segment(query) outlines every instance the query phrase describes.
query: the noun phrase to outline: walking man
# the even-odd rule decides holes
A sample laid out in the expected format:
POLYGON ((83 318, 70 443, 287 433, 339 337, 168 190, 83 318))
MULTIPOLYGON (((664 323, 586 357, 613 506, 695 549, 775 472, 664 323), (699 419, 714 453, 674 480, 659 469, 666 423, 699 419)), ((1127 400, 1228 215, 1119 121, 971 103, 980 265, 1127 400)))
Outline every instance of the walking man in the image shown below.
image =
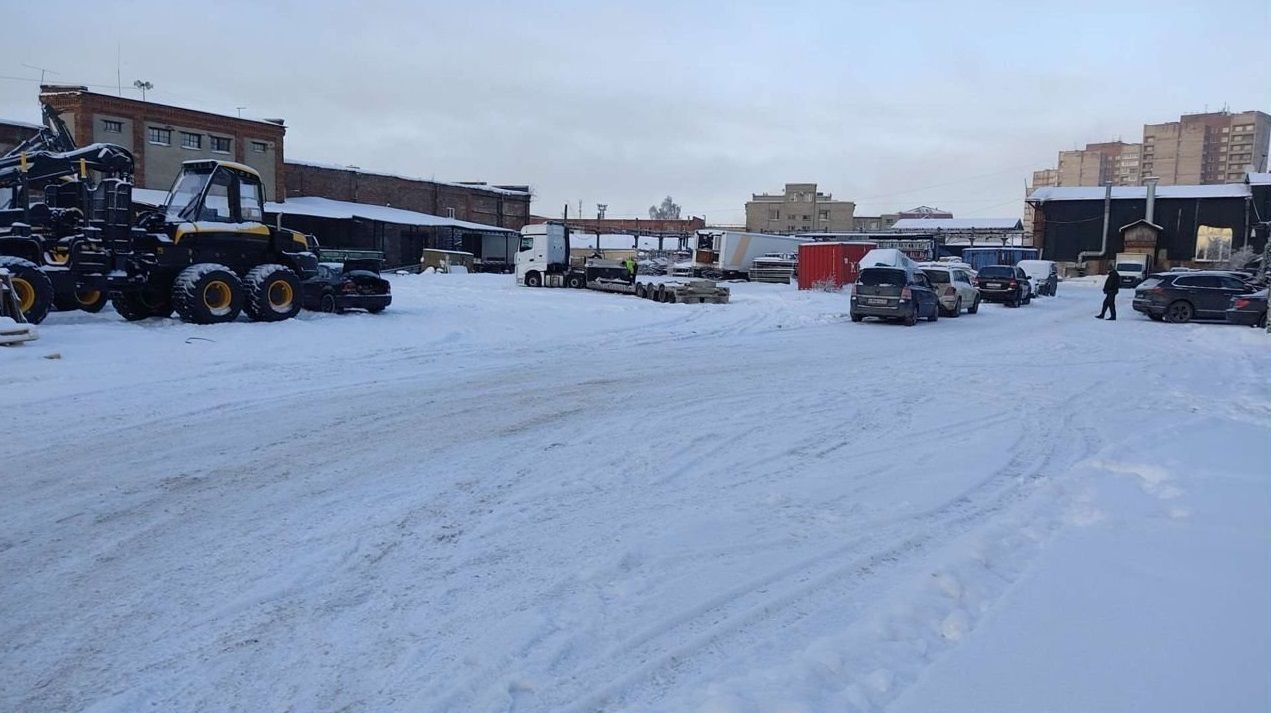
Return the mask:
POLYGON ((1110 311, 1109 321, 1116 321, 1116 310, 1115 299, 1119 288, 1120 276, 1116 269, 1115 264, 1113 264, 1110 269, 1103 287, 1103 292, 1105 296, 1100 313, 1095 317, 1099 319, 1104 319, 1106 313, 1110 311))

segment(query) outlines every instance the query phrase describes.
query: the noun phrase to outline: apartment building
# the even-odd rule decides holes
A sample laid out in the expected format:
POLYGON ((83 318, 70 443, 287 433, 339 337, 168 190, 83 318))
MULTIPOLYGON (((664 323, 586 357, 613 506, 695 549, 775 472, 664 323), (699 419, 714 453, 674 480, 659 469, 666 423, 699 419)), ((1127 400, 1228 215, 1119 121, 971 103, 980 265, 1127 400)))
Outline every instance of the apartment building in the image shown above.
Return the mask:
POLYGON ((1159 177, 1162 185, 1196 185, 1240 182, 1248 172, 1264 172, 1267 166, 1268 146, 1271 141, 1271 115, 1258 111, 1234 113, 1220 112, 1184 115, 1176 122, 1144 125, 1143 163, 1145 172, 1159 177))
POLYGON ((135 159, 134 182, 140 188, 168 190, 180 171, 182 162, 197 159, 221 159, 249 165, 260 173, 268 200, 280 200, 285 194, 283 160, 284 122, 280 119, 258 120, 233 117, 92 92, 85 87, 43 85, 38 100, 58 111, 79 146, 98 142, 116 144, 129 150, 135 159))
POLYGON ((818 192, 816 183, 787 183, 780 194, 752 194, 752 200, 745 204, 747 231, 772 233, 815 232, 850 232, 855 229, 854 212, 855 206, 854 202, 834 200, 831 194, 818 192))
POLYGON ((1109 183, 1118 186, 1139 186, 1144 176, 1153 175, 1159 178, 1161 185, 1196 185, 1240 182, 1247 172, 1261 172, 1266 170, 1271 133, 1271 115, 1258 111, 1234 113, 1223 111, 1180 116, 1179 121, 1144 125, 1142 143, 1111 142, 1089 143, 1082 149, 1059 152, 1057 168, 1034 172, 1031 187, 1056 186, 1097 186, 1109 183))

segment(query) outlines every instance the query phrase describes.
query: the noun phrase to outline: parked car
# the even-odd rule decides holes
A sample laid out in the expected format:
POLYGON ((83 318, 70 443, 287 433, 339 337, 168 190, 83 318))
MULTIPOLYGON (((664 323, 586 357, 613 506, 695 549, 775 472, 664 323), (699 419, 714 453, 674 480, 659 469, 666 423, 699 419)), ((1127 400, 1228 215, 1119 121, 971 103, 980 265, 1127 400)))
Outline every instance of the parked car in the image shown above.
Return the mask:
POLYGON ((946 264, 923 264, 922 270, 937 295, 943 317, 958 317, 964 309, 971 314, 977 313, 980 301, 979 289, 974 286, 974 279, 969 271, 946 264))
POLYGON ((1057 264, 1052 260, 1021 260, 1017 266, 1024 270, 1033 284, 1035 290, 1034 294, 1041 296, 1056 296, 1059 278, 1057 264))
POLYGON ((1185 323, 1194 319, 1211 320, 1224 320, 1233 298, 1249 293, 1249 287, 1242 281, 1228 274, 1214 271, 1195 271, 1182 273, 1154 273, 1136 287, 1132 305, 1135 310, 1145 314, 1154 321, 1167 321, 1175 323, 1185 323))
POLYGON ((1226 310, 1226 318, 1229 323, 1265 328, 1267 324, 1268 306, 1268 289, 1264 288, 1258 292, 1237 296, 1232 299, 1230 307, 1226 310))
POLYGON ((391 290, 389 282, 380 276, 380 264, 379 260, 359 259, 338 263, 320 263, 317 276, 303 282, 303 305, 306 309, 324 312, 342 312, 352 309, 362 309, 372 313, 379 313, 391 304, 391 290))
POLYGON ((1002 265, 984 266, 978 273, 976 281, 983 301, 1003 302, 1009 308, 1031 303, 1032 288, 1027 276, 1023 269, 1017 266, 1002 265))
POLYGON ((936 293, 922 270, 912 266, 884 266, 864 268, 860 273, 851 297, 851 318, 853 322, 860 322, 866 317, 875 317, 886 320, 899 320, 912 327, 921 317, 933 322, 939 319, 940 308, 936 293))

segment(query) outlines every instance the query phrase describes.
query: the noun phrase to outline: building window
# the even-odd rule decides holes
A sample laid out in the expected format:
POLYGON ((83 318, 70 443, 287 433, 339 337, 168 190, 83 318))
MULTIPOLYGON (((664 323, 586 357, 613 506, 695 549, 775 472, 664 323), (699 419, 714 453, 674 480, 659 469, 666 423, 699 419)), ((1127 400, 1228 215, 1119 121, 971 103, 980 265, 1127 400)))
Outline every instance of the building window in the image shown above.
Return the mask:
POLYGON ((251 147, 252 151, 258 153, 264 153, 268 150, 268 146, 266 142, 260 141, 251 141, 251 147))
POLYGON ((188 132, 182 132, 182 147, 189 149, 202 149, 202 135, 188 132))
POLYGON ((171 139, 172 131, 168 129, 164 129, 153 127, 148 127, 148 140, 150 144, 162 145, 166 146, 171 144, 171 139))
POLYGON ((231 138, 212 136, 210 139, 212 152, 229 154, 231 150, 231 138))
POLYGON ((823 210, 819 212, 819 218, 824 221, 830 220, 830 210, 823 210))
POLYGON ((768 220, 780 220, 780 210, 768 210, 768 220))
POLYGON ((103 120, 103 128, 105 132, 112 133, 122 133, 123 126, 121 121, 111 120, 103 120))
POLYGON ((455 209, 452 207, 446 207, 446 217, 453 219, 455 218, 455 209))
POLYGON ((806 221, 810 220, 810 216, 808 215, 802 215, 800 219, 806 221))

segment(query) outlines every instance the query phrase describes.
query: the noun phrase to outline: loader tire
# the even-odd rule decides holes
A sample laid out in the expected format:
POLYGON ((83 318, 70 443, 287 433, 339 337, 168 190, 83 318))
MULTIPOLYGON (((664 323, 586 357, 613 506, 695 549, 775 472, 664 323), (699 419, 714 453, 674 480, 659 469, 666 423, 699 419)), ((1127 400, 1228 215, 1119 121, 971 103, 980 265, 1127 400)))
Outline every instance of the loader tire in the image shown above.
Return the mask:
POLYGON ((0 268, 7 269, 11 277, 19 308, 27 322, 34 324, 42 322, 53 306, 54 290, 52 283, 46 274, 33 262, 18 257, 4 256, 0 258, 0 268))
POLYGON ((302 286, 298 277, 289 267, 276 264, 266 264, 255 267, 247 273, 244 285, 245 291, 244 310, 253 321, 274 322, 292 318, 300 311, 302 286))
POLYGON ((109 300, 105 291, 100 289, 80 288, 71 293, 55 296, 54 302, 55 308, 59 311, 71 311, 80 310, 91 313, 100 312, 109 300))
POLYGON ((241 281, 235 273, 226 266, 212 263, 199 263, 186 268, 177 276, 172 288, 172 302, 179 317, 184 321, 196 324, 210 324, 232 322, 237 318, 243 306, 245 291, 241 281))
POLYGON ((152 287, 146 287, 139 290, 132 290, 120 293, 110 300, 117 313, 127 321, 137 321, 153 317, 167 318, 172 315, 173 308, 170 296, 167 291, 152 287))

